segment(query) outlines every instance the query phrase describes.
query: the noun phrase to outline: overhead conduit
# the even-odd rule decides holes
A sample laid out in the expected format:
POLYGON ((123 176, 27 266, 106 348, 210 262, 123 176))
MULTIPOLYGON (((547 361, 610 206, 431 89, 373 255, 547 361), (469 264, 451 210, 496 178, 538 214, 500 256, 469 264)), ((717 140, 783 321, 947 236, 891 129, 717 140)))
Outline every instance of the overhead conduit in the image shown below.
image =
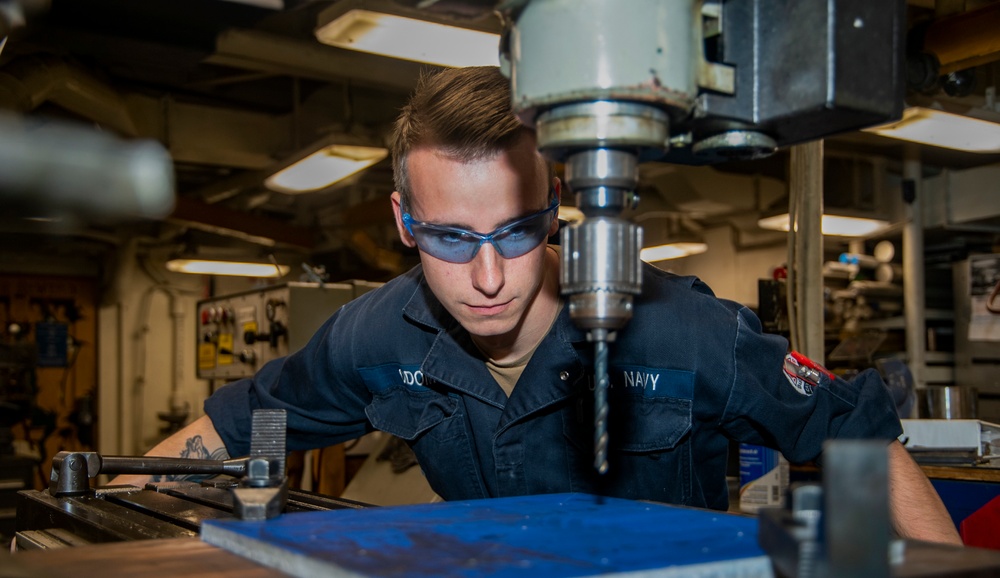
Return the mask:
POLYGON ((1000 3, 991 3, 981 8, 939 19, 930 24, 924 36, 924 50, 935 55, 940 65, 939 73, 944 74, 1000 60, 1000 3))
POLYGON ((120 94, 106 83, 81 68, 51 56, 33 56, 16 59, 0 70, 0 107, 20 113, 32 112, 45 102, 50 102, 126 137, 138 137, 138 131, 120 94))

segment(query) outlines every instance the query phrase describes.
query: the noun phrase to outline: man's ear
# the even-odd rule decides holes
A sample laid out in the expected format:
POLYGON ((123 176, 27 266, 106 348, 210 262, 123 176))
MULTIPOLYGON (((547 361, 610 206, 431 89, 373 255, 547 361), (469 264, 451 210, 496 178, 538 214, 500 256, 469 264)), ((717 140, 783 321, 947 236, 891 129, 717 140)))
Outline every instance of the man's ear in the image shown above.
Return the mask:
POLYGON ((395 191, 391 194, 391 201, 398 233, 403 244, 407 247, 414 248, 416 244, 413 238, 407 230, 402 220, 401 197, 399 193, 395 191))
MULTIPOLYGON (((553 195, 557 200, 557 202, 561 201, 561 180, 557 177, 553 177, 552 184, 553 195)), ((549 236, 555 235, 559 228, 559 223, 558 218, 554 218, 550 226, 549 236)))

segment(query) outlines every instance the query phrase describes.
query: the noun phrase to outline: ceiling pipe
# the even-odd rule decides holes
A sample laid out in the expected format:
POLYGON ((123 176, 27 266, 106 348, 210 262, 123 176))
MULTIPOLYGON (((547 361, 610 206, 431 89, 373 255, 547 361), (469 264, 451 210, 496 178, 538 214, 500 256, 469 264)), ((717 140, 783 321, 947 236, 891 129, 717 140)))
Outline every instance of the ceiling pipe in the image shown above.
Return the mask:
POLYGON ((33 56, 14 60, 0 71, 0 107, 23 113, 31 112, 46 102, 52 102, 67 110, 127 137, 138 137, 138 132, 125 104, 117 91, 81 68, 50 56, 33 56))
POLYGON ((924 50, 935 55, 940 65, 939 74, 946 74, 1000 60, 1000 3, 991 3, 981 8, 936 20, 929 25, 924 35, 924 50))

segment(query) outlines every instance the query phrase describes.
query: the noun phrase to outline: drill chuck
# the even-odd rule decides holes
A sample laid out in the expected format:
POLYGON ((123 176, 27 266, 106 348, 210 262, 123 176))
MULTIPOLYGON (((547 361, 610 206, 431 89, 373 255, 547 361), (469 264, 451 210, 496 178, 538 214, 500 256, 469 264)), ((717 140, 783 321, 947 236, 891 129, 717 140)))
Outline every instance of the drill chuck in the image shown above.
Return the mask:
POLYGON ((632 297, 641 291, 641 262, 639 258, 642 229, 633 223, 613 217, 599 216, 585 220, 563 229, 562 236, 563 247, 561 269, 562 293, 569 296, 570 316, 579 327, 590 330, 599 328, 613 331, 624 326, 632 315, 632 297))

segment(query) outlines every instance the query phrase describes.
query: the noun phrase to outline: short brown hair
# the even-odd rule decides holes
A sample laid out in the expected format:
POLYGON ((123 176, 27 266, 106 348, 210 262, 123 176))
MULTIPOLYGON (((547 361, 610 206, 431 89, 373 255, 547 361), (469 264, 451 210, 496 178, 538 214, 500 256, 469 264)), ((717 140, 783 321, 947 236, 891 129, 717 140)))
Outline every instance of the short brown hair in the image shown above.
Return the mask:
POLYGON ((422 75, 413 94, 397 119, 390 139, 395 187, 400 194, 404 204, 408 204, 411 193, 406 162, 410 151, 422 146, 431 146, 439 149, 456 160, 467 162, 488 158, 514 147, 529 130, 520 123, 512 110, 509 80, 501 74, 498 67, 485 66, 448 69, 435 73, 422 75))

